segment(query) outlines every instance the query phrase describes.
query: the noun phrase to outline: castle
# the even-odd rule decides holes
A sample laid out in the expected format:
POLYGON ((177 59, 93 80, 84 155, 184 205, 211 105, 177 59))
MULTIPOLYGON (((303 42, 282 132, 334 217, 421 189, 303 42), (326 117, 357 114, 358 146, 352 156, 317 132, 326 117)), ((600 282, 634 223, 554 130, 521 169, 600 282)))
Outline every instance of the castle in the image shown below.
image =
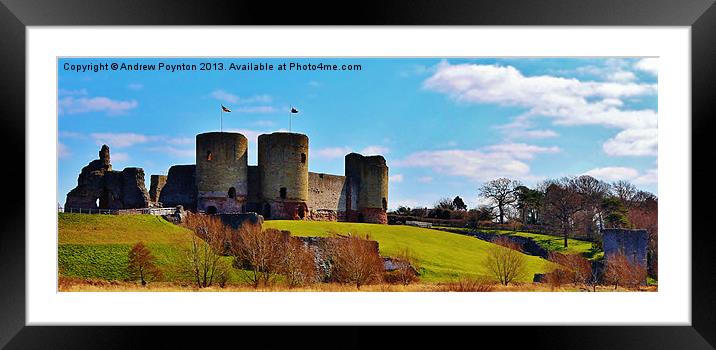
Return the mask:
POLYGON ((166 175, 151 175, 149 192, 144 185, 144 171, 140 168, 127 168, 120 172, 111 170, 109 149, 105 144, 100 151, 100 159, 92 162, 83 169, 78 179, 78 186, 68 193, 65 208, 97 208, 120 209, 163 206, 170 207, 181 205, 186 209, 211 214, 225 214, 255 212, 269 219, 313 220, 387 223, 388 189, 388 168, 383 156, 365 156, 355 153, 345 155, 345 176, 308 172, 309 140, 305 134, 278 132, 260 135, 258 139, 258 165, 248 165, 248 140, 243 134, 228 132, 209 132, 196 135, 196 163, 192 165, 173 165, 166 175))

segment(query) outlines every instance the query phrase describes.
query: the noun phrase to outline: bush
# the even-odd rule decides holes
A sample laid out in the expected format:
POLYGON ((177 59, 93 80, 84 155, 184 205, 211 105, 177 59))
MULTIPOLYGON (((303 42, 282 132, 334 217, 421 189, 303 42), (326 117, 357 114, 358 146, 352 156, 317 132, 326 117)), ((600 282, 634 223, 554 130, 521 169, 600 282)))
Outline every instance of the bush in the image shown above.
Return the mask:
POLYGON ((365 239, 354 235, 344 237, 336 237, 330 240, 328 244, 327 251, 331 264, 331 277, 337 282, 355 284, 358 289, 363 285, 381 282, 383 270, 384 270, 383 261, 379 255, 374 241, 369 240, 367 236, 365 239))
POLYGON ((187 252, 187 269, 197 287, 202 288, 211 286, 216 278, 222 288, 228 279, 228 275, 230 267, 228 263, 223 259, 223 254, 227 253, 229 245, 229 239, 232 230, 221 222, 220 218, 213 216, 189 213, 186 218, 184 225, 193 231, 196 235, 192 236, 191 246, 187 252))
POLYGON ((391 259, 393 263, 397 268, 393 271, 384 273, 384 281, 388 283, 408 285, 419 280, 417 271, 418 271, 417 262, 412 253, 409 249, 404 248, 397 256, 391 259))
POLYGON ((318 278, 318 272, 316 263, 314 253, 299 240, 293 237, 289 237, 283 254, 282 263, 278 271, 286 277, 287 284, 292 288, 297 286, 301 286, 317 282, 318 278))
POLYGON ((156 279, 161 277, 161 271, 156 267, 155 263, 156 259, 142 242, 137 242, 132 248, 128 254, 128 272, 131 278, 135 279, 140 279, 143 286, 146 285, 148 280, 156 279))
POLYGON ((614 286, 615 290, 620 286, 628 288, 635 288, 646 283, 647 271, 646 267, 636 262, 632 262, 624 253, 617 253, 606 256, 606 262, 604 274, 604 282, 614 286))
POLYGON ((243 275, 256 289, 262 284, 267 286, 272 284, 274 279, 283 266, 285 257, 286 246, 289 236, 289 232, 284 232, 274 229, 269 229, 262 231, 260 225, 255 225, 248 223, 244 223, 232 237, 231 248, 235 258, 235 266, 247 270, 243 275))
POLYGON ((484 278, 476 279, 461 278, 457 281, 443 284, 440 285, 440 291, 445 292, 492 292, 495 288, 495 283, 484 278))
POLYGON ((527 269, 527 262, 524 254, 520 252, 520 246, 516 243, 506 237, 498 237, 493 240, 494 245, 488 248, 486 265, 501 284, 506 285, 515 280, 525 276, 527 269))

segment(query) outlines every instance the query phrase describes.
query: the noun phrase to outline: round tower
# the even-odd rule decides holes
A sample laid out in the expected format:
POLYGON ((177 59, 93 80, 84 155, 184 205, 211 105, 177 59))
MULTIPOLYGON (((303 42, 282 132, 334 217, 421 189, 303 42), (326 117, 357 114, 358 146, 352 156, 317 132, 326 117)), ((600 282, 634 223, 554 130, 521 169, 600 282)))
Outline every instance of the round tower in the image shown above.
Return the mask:
POLYGON ((388 179, 389 181, 388 168, 384 156, 365 156, 355 153, 351 153, 346 156, 345 161, 345 166, 347 182, 346 201, 346 220, 351 221, 387 224, 388 191, 388 179))
POLYGON ((244 212, 248 189, 247 176, 247 152, 248 142, 246 137, 239 133, 217 132, 211 132, 196 135, 196 176, 197 198, 197 209, 209 213, 231 213, 244 212))
POLYGON ((258 160, 260 191, 263 203, 262 214, 269 219, 303 219, 307 216, 308 184, 308 137, 302 134, 281 132, 260 135, 258 139, 258 160))

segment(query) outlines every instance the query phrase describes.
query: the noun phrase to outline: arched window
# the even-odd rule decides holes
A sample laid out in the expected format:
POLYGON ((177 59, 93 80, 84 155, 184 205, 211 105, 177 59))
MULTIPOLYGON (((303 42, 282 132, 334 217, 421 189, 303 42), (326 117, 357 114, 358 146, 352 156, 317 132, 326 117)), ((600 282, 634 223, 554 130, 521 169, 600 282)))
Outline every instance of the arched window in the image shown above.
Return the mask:
POLYGON ((382 206, 383 210, 387 210, 387 201, 385 197, 383 197, 382 200, 382 206))
POLYGON ((280 190, 280 198, 282 199, 286 199, 287 197, 287 189, 285 187, 281 187, 280 190))
POLYGON ((206 159, 209 161, 211 161, 213 157, 212 153, 209 149, 209 151, 207 151, 207 154, 206 159))
POLYGON ((301 163, 305 164, 307 159, 307 157, 305 153, 301 153, 301 163))
POLYGON ((228 191, 228 197, 233 199, 236 198, 236 191, 234 187, 230 187, 228 191))

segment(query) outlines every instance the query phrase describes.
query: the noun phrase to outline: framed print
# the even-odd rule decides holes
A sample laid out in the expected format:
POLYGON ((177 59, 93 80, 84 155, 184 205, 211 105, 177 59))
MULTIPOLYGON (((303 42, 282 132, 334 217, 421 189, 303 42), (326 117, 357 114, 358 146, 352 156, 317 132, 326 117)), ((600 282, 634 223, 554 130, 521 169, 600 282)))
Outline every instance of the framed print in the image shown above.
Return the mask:
MULTIPOLYGON (((350 26, 336 26, 333 18, 293 6, 278 10, 253 3, 38 3, 4 2, 1 13, 7 160, 13 159, 1 248, 6 281, 2 301, 1 343, 9 348, 141 347, 143 337, 158 337, 181 347, 187 334, 226 343, 246 328, 150 326, 331 325, 328 337, 348 346, 371 344, 382 335, 403 346, 422 337, 394 325, 500 326, 442 329, 440 339, 496 335, 511 338, 511 345, 565 348, 712 348, 714 323, 706 205, 693 200, 693 189, 709 188, 703 180, 712 101, 716 10, 708 0, 683 4, 628 2, 515 4, 359 4, 344 17, 350 26), (18 166, 19 144, 24 144, 24 167, 18 166)), ((292 344, 314 330, 282 327, 248 331, 286 334, 273 341, 292 344)), ((261 346, 260 335, 245 341, 261 346)))

